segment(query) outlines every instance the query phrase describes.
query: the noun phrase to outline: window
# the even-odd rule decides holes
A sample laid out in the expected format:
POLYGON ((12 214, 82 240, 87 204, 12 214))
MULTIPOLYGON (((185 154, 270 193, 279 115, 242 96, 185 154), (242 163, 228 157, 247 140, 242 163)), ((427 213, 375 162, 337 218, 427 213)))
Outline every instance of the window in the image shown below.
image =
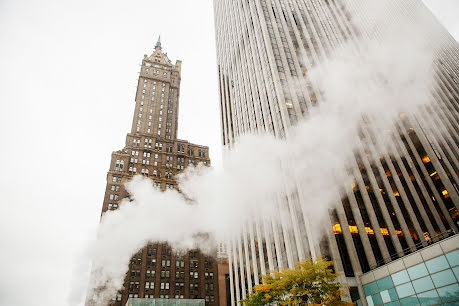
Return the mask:
POLYGON ((169 283, 161 283, 161 289, 164 290, 164 289, 167 290, 169 289, 169 283))
POLYGON ((145 289, 154 289, 154 282, 146 282, 145 285, 145 289))

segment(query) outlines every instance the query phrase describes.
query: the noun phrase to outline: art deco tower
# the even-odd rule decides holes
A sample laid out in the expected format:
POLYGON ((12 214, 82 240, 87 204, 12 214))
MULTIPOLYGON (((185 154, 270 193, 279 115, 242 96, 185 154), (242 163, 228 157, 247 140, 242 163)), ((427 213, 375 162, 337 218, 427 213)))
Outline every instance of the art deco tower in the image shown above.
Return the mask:
MULTIPOLYGON (((291 195, 286 200, 295 214, 288 217, 292 224, 278 223, 249 225, 243 237, 235 237, 228 245, 232 299, 233 305, 261 281, 260 275, 272 270, 290 267, 304 257, 324 255, 335 261, 335 269, 344 274, 341 281, 350 287, 353 300, 368 298, 368 292, 362 288, 364 274, 444 238, 457 231, 459 198, 459 165, 458 158, 459 108, 458 67, 459 49, 458 44, 430 13, 420 0, 379 0, 389 12, 390 23, 402 23, 406 20, 427 26, 436 34, 428 38, 434 46, 441 39, 445 47, 436 53, 434 84, 432 94, 435 103, 427 107, 418 119, 401 117, 397 124, 390 154, 380 155, 374 153, 379 136, 364 132, 361 147, 357 149, 351 165, 354 169, 354 184, 345 187, 341 198, 336 199, 336 208, 330 215, 330 222, 319 241, 311 238, 304 221, 308 214, 301 210, 301 201, 308 196, 291 195), (425 129, 422 124, 438 126, 438 130, 425 129)), ((322 103, 321 93, 308 78, 308 71, 330 55, 332 50, 346 41, 358 41, 357 36, 375 36, 374 28, 368 27, 368 32, 358 30, 351 21, 351 16, 358 16, 370 23, 372 16, 360 8, 361 1, 315 0, 214 0, 214 7, 222 132, 222 143, 229 147, 243 134, 254 132, 268 132, 280 138, 289 138, 290 127, 309 114, 316 104, 322 103), (300 83, 304 86, 291 86, 300 83)), ((296 194, 303 193, 300 187, 296 194)))
MULTIPOLYGON (((204 164, 210 165, 209 152, 208 147, 190 143, 184 140, 177 139, 178 114, 181 76, 181 61, 172 62, 164 52, 159 39, 151 56, 145 55, 142 61, 135 101, 135 108, 131 132, 127 134, 125 147, 121 150, 112 153, 110 168, 107 175, 107 185, 101 215, 108 211, 118 209, 123 198, 130 198, 123 184, 137 174, 151 178, 161 190, 177 188, 174 176, 190 165, 204 164)), ((124 284, 125 289, 113 297, 112 305, 125 305, 128 297, 179 299, 205 299, 207 305, 218 305, 217 262, 212 258, 204 255, 198 250, 192 250, 183 256, 175 253, 167 243, 156 243, 152 242, 132 257, 124 284)))

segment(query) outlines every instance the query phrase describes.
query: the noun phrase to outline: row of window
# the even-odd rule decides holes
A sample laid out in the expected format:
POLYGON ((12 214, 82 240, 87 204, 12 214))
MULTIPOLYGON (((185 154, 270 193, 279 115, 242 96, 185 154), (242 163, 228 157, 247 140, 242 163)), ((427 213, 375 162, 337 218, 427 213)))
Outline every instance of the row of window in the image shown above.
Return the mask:
MULTIPOLYGON (((147 148, 151 148, 152 146, 152 139, 148 138, 144 138, 144 147, 147 148)), ((185 144, 182 144, 178 143, 177 146, 177 153, 185 153, 185 144)), ((202 150, 200 149, 198 150, 197 151, 197 156, 202 158, 206 158, 207 152, 206 154, 206 150, 202 150)), ((155 142, 155 147, 153 148, 157 151, 162 151, 163 148, 163 144, 159 142, 155 142)), ((188 155, 193 156, 194 156, 195 151, 193 147, 188 147, 186 151, 188 155)), ((164 146, 166 151, 167 152, 172 153, 172 144, 167 144, 164 146)), ((140 139, 133 139, 133 145, 139 147, 140 147, 140 139)), ((138 156, 138 151, 134 150, 130 152, 133 156, 134 154, 138 156)), ((169 127, 173 126, 172 125, 169 121, 165 124, 169 127)), ((161 123, 159 123, 157 128, 162 128, 161 123)), ((166 128, 166 131, 172 131, 168 128, 166 128)))
MULTIPOLYGON (((215 296, 213 295, 207 295, 205 298, 206 302, 214 302, 215 300, 215 296)), ((118 294, 113 298, 111 299, 114 301, 121 301, 122 299, 122 294, 118 294)), ((173 297, 176 299, 184 299, 184 295, 177 294, 173 297)), ((127 296, 130 298, 137 298, 140 296, 139 295, 134 293, 127 296)), ((166 295, 162 294, 158 296, 160 297, 158 298, 169 299, 169 295, 166 295)), ((143 297, 153 299, 155 295, 151 294, 147 294, 143 297)), ((190 296, 190 298, 197 298, 197 296, 190 296)))
MULTIPOLYGON (((129 289, 139 289, 139 282, 137 281, 131 281, 129 284, 129 289)), ((146 281, 145 284, 145 289, 154 289, 155 287, 155 282, 151 281, 146 281)), ((160 285, 160 289, 162 290, 166 290, 170 289, 170 283, 168 282, 161 282, 160 285)), ((184 282, 176 282, 175 285, 175 289, 179 290, 183 290, 184 288, 184 282)), ((212 283, 206 283, 205 286, 206 291, 213 291, 214 289, 214 284, 212 283)), ((199 284, 197 283, 190 283, 190 290, 199 290, 199 284)))

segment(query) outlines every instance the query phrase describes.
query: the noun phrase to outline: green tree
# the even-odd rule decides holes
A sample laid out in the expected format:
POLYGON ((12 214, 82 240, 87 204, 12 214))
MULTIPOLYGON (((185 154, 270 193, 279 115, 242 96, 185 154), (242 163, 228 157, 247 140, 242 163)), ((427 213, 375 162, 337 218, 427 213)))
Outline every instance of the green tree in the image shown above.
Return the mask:
POLYGON ((265 305, 274 303, 283 305, 354 305, 353 303, 342 301, 340 297, 347 296, 347 288, 342 286, 336 279, 339 274, 333 272, 330 268, 332 265, 332 261, 327 261, 322 258, 315 259, 317 260, 305 259, 296 264, 296 269, 284 269, 280 272, 274 272, 270 275, 263 276, 263 284, 253 287, 253 291, 246 299, 241 301, 244 305, 250 306, 265 305))

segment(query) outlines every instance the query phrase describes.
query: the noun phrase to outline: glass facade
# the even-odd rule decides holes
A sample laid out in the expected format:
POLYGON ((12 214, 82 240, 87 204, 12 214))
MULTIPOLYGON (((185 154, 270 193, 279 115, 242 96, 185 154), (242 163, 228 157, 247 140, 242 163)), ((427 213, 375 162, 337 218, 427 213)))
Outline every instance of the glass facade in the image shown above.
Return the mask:
POLYGON ((125 306, 205 306, 205 299, 162 299, 158 298, 154 299, 140 298, 129 298, 125 306))
POLYGON ((363 288, 368 306, 386 305, 459 305, 459 249, 443 255, 439 256, 385 277, 364 285, 363 288))

